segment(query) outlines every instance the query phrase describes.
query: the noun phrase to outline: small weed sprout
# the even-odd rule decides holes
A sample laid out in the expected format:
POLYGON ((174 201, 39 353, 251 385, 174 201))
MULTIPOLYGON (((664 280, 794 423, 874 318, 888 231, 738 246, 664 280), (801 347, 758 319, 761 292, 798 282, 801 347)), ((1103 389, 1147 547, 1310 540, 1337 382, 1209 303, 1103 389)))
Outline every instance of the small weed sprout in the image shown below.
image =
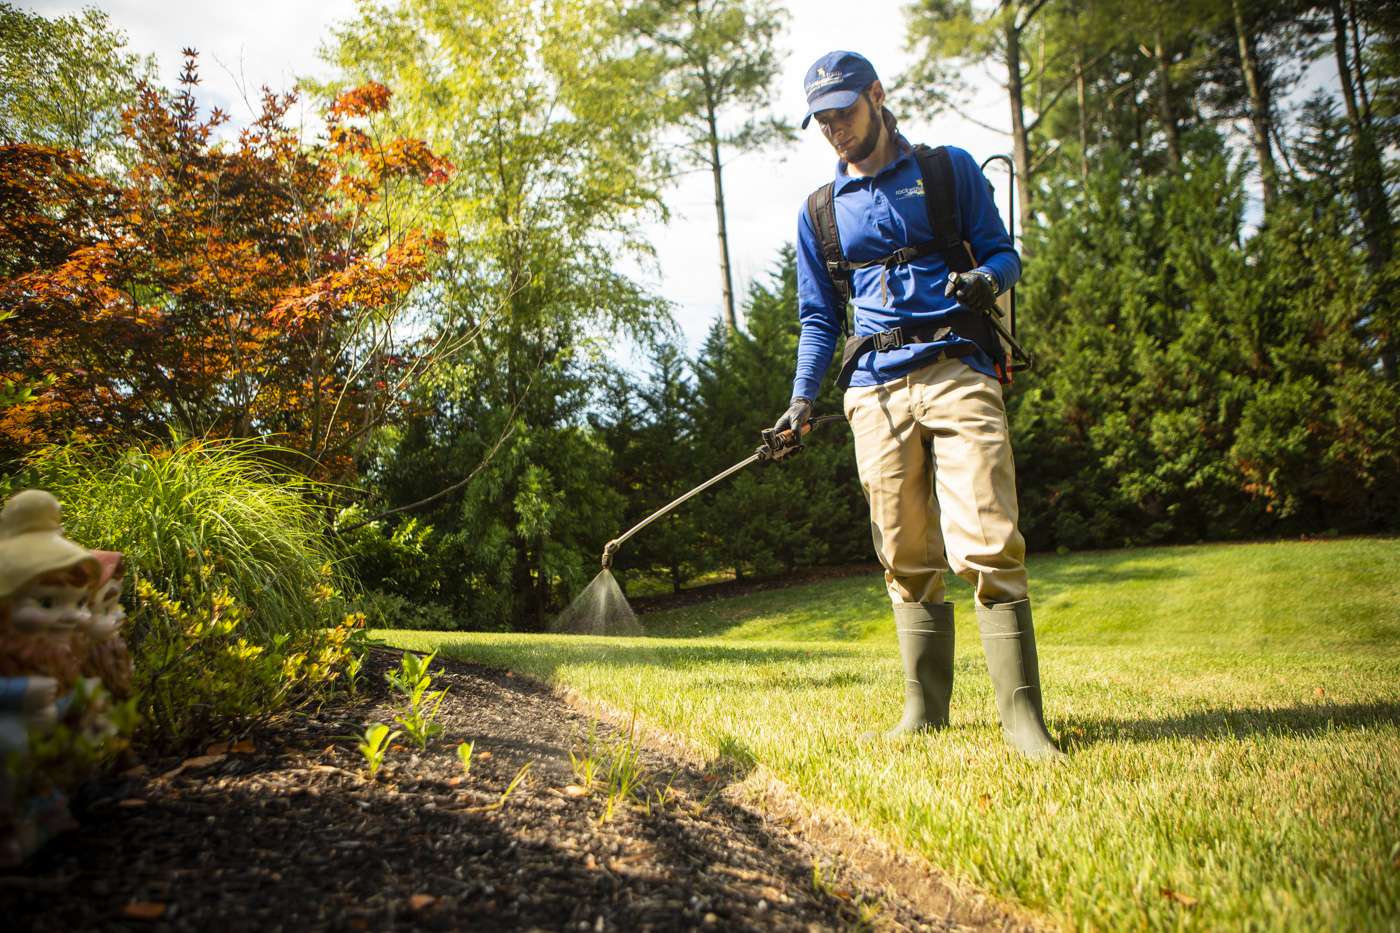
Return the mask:
POLYGON ((600 821, 605 823, 612 818, 618 808, 632 799, 644 785, 646 774, 641 765, 639 752, 630 740, 620 743, 610 749, 607 757, 606 798, 600 821))
POLYGON ((351 697, 356 697, 358 693, 358 682, 365 658, 363 654, 350 653, 343 668, 346 690, 351 697))
POLYGON ((877 929, 883 910, 883 903, 878 900, 862 900, 857 905, 857 915, 852 927, 855 931, 871 931, 877 929))
POLYGON ((676 776, 674 772, 664 785, 660 787, 653 787, 648 789, 644 805, 646 814, 650 817, 654 806, 657 811, 663 812, 677 801, 677 793, 673 786, 676 776))
POLYGON ((605 823, 613 817, 619 808, 639 796, 645 797, 648 775, 641 763, 640 751, 635 743, 635 712, 625 739, 615 743, 604 752, 601 763, 605 772, 604 783, 606 794, 604 807, 598 821, 605 823))
POLYGON ((600 769, 599 742, 597 735, 598 722, 595 718, 590 724, 587 737, 583 740, 582 748, 571 748, 569 754, 571 768, 577 783, 586 792, 591 792, 597 782, 600 769))
POLYGON ((533 762, 527 761, 517 772, 503 793, 497 804, 503 805, 527 774, 532 766, 533 762))
POLYGON ((530 770, 533 762, 527 761, 520 768, 496 802, 483 807, 473 808, 473 812, 493 812, 502 808, 508 799, 530 770))
POLYGON ((380 723, 366 725, 363 736, 357 744, 357 749, 365 759, 370 780, 374 780, 382 766, 390 744, 395 737, 399 735, 398 730, 390 731, 389 727, 380 723))
POLYGON ((626 738, 604 744, 597 737, 595 720, 582 747, 576 747, 569 752, 570 765, 577 784, 587 793, 601 787, 605 795, 603 810, 599 815, 600 824, 609 821, 622 806, 637 800, 649 815, 654 807, 663 809, 677 798, 672 784, 675 776, 662 788, 654 789, 649 786, 650 775, 642 765, 640 751, 635 742, 635 714, 626 738))
POLYGON ((494 812, 501 809, 532 767, 533 762, 527 760, 518 770, 513 778, 497 800, 490 804, 469 808, 463 812, 477 813, 494 812))
POLYGON ((428 668, 436 655, 435 651, 422 657, 405 651, 399 670, 387 672, 386 678, 390 685, 404 696, 405 704, 394 721, 401 726, 406 737, 421 749, 425 749, 430 741, 442 732, 442 726, 435 721, 447 690, 429 691, 432 678, 428 668))
POLYGON ((578 752, 571 750, 569 754, 571 767, 577 783, 585 791, 591 791, 596 781, 599 767, 599 762, 591 747, 587 750, 578 752))
POLYGON ((472 757, 474 749, 474 742, 461 742, 456 749, 457 757, 462 766, 464 776, 468 776, 470 772, 472 757))

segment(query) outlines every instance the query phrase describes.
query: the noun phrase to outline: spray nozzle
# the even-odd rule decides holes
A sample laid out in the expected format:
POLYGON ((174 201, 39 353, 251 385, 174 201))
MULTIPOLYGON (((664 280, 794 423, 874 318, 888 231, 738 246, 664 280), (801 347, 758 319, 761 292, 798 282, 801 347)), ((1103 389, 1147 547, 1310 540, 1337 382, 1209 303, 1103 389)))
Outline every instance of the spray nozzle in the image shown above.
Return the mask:
POLYGON ((603 570, 610 570, 613 562, 614 557, 620 547, 620 542, 613 540, 606 544, 602 554, 601 565, 603 570))

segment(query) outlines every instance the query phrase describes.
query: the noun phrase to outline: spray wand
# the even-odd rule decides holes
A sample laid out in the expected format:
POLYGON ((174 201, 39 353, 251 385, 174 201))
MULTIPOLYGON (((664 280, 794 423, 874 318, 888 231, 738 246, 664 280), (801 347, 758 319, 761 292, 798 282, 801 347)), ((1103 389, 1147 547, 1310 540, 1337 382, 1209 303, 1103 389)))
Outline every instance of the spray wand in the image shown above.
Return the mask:
POLYGON ((797 453, 803 448, 802 438, 820 425, 846 420, 842 415, 827 415, 811 419, 802 426, 800 433, 791 429, 779 432, 771 428, 762 431, 762 442, 752 455, 733 465, 680 496, 646 518, 618 537, 608 542, 603 551, 601 563, 603 570, 610 570, 613 560, 623 543, 653 522, 669 513, 696 495, 756 462, 778 462, 797 453))

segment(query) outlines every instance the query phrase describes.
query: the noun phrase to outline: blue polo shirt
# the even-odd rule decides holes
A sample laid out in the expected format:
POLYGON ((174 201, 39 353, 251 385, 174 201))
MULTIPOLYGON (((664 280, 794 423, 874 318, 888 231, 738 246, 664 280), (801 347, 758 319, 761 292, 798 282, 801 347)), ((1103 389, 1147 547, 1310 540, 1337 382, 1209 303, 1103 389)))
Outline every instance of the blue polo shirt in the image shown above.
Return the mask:
MULTIPOLYGON (((850 177, 845 161, 837 164, 834 193, 835 215, 846 259, 855 262, 881 258, 900 248, 932 240, 920 170, 910 145, 900 136, 902 154, 872 177, 850 177)), ((891 268, 876 266, 853 272, 854 334, 863 336, 901 325, 943 326, 957 302, 944 294, 949 271, 941 256, 934 253, 891 268)), ((798 312, 801 327, 793 394, 814 400, 841 334, 843 316, 804 203, 799 215, 797 255, 798 312)), ((964 241, 968 241, 981 270, 991 273, 1002 293, 1016 283, 1021 273, 1020 260, 993 201, 989 186, 977 163, 965 150, 949 146, 964 241)), ((971 344, 960 338, 865 354, 852 376, 851 386, 868 386, 886 383, 933 361, 950 343, 971 344)), ((962 358, 977 371, 995 377, 992 361, 980 349, 962 358)))

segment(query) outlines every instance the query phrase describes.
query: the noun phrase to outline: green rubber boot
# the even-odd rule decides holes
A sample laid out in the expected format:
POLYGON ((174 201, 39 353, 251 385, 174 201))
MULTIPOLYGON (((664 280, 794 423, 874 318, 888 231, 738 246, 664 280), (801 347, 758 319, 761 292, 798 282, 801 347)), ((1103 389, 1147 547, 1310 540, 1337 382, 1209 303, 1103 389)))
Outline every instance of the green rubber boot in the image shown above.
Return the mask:
POLYGON ((981 636, 994 689, 1001 722, 1008 741, 1027 757, 1038 759, 1066 757, 1054 743, 1044 724, 1036 647, 1030 604, 1028 599, 989 607, 978 606, 977 613, 981 636))
POLYGON ((954 642, 953 604, 946 603, 908 603, 894 605, 897 636, 905 674, 906 694, 903 718, 887 735, 891 737, 942 728, 948 725, 953 676, 954 642))

